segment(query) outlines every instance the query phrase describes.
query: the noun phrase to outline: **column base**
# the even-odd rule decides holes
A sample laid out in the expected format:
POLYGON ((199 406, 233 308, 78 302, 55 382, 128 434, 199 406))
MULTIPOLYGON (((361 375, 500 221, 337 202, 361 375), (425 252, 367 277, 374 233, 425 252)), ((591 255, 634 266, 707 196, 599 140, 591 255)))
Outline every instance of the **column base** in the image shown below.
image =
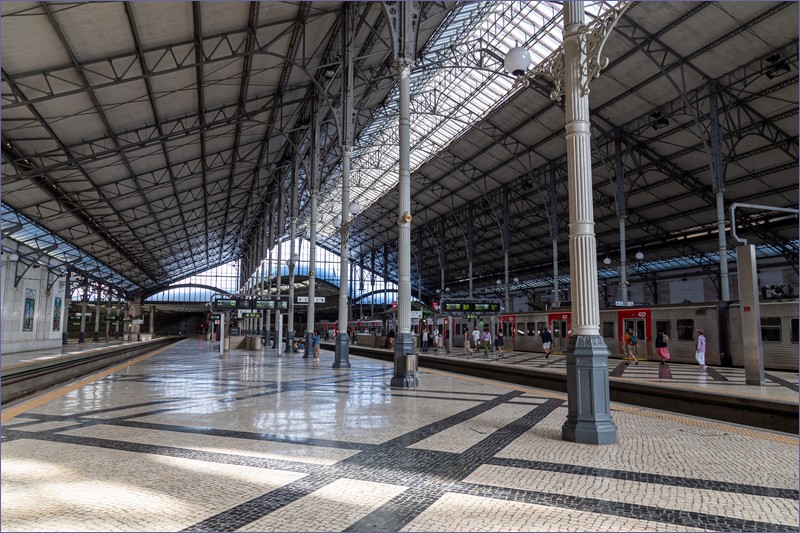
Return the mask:
POLYGON ((308 359, 313 351, 311 345, 311 341, 312 333, 306 331, 304 339, 304 351, 303 358, 308 359))
POLYGON ((410 333, 399 333, 395 339, 394 356, 394 373, 389 386, 396 388, 416 388, 419 384, 417 376, 417 357, 414 338, 410 333))
POLYGON ((598 335, 573 335, 570 339, 566 352, 568 411, 567 420, 562 427, 562 439, 571 442, 590 444, 614 444, 618 441, 616 427, 610 415, 610 400, 608 374, 608 358, 609 352, 602 337, 598 335))
POLYGON ((294 333, 293 331, 289 331, 287 332, 286 343, 286 353, 292 353, 294 350, 293 344, 294 342, 294 333))
POLYGON ((93 335, 93 342, 99 342, 100 338, 99 332, 94 332, 93 335))
POLYGON ((340 333, 336 335, 335 344, 335 359, 332 368, 351 368, 351 365, 349 361, 349 347, 350 341, 349 336, 345 333, 340 333))
POLYGON ((85 335, 85 331, 84 333, 83 331, 79 333, 78 343, 84 343, 86 342, 85 335))
POLYGON ((68 335, 65 331, 63 334, 62 332, 62 345, 68 345, 68 335))

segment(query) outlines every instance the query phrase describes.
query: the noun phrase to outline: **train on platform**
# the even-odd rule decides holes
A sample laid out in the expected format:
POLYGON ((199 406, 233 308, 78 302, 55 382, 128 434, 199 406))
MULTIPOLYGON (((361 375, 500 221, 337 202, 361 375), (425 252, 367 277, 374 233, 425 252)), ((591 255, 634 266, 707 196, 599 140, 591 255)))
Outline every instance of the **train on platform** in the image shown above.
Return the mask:
MULTIPOLYGON (((679 304, 600 309, 600 330, 612 357, 620 357, 623 352, 623 333, 630 327, 639 340, 640 357, 659 360, 655 349, 656 332, 661 331, 668 335, 671 362, 694 363, 696 329, 703 329, 707 340, 706 363, 712 365, 744 367, 744 358, 740 304, 687 303, 679 304)), ((761 302, 761 330, 765 369, 798 371, 798 299, 786 300, 769 300, 761 302)), ((572 314, 569 308, 535 312, 502 314, 494 320, 497 328, 503 330, 507 350, 530 352, 542 352, 541 332, 547 327, 552 334, 554 353, 564 352, 571 334, 572 314)), ((453 347, 463 347, 464 328, 472 328, 477 321, 482 329, 484 323, 479 319, 460 317, 437 318, 437 325, 443 330, 447 329, 446 321, 453 320, 453 347)))

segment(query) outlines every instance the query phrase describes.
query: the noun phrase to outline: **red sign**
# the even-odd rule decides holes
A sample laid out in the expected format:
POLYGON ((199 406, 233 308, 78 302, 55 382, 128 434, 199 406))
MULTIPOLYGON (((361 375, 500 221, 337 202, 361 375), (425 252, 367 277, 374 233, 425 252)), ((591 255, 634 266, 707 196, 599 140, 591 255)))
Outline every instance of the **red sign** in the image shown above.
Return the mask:
POLYGON ((439 302, 435 301, 433 302, 432 303, 432 307, 434 310, 438 310, 439 308, 439 302))
POLYGON ((746 312, 750 312, 750 306, 744 306, 744 311, 746 312))
POLYGON ((392 308, 396 308, 397 306, 397 301, 393 301, 392 304, 392 308))

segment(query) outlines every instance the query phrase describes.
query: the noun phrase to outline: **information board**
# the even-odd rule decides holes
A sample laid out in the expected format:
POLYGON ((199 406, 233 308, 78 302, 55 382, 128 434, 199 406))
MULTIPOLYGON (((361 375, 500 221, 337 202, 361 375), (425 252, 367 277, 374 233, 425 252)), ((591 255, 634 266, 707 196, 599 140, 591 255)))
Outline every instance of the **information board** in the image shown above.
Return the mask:
POLYGON ((213 300, 212 306, 213 310, 217 311, 221 311, 235 309, 237 308, 237 300, 235 299, 221 298, 213 300))

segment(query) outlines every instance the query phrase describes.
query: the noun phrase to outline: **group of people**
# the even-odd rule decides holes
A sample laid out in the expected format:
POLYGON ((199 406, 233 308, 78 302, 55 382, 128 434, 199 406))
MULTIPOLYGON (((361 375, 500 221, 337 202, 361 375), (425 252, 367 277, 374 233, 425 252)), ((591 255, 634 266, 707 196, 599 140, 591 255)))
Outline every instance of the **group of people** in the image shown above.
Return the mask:
MULTIPOLYGON (((488 326, 485 326, 483 332, 480 331, 477 324, 471 333, 468 329, 464 330, 463 346, 465 356, 471 355, 476 351, 482 348, 484 357, 488 358, 492 349, 492 337, 488 326)), ((497 351, 499 359, 504 356, 504 333, 499 329, 494 339, 494 347, 497 351)))
MULTIPOLYGON (((638 340, 635 335, 632 328, 628 328, 624 337, 624 346, 626 358, 625 363, 628 366, 632 361, 637 366, 639 361, 637 357, 638 353, 638 340)), ((669 337, 664 331, 658 330, 656 335, 655 346, 657 355, 661 358, 662 365, 669 361, 671 357, 668 347, 669 337)), ((705 363, 706 339, 703 328, 696 329, 697 336, 695 342, 695 359, 704 371, 707 367, 705 363)))

